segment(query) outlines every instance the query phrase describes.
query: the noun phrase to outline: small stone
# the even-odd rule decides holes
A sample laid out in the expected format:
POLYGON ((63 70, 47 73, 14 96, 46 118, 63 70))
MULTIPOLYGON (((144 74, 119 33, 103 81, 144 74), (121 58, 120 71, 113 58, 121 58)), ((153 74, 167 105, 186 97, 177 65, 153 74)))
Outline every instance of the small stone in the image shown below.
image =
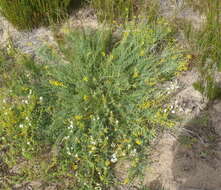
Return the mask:
POLYGON ((46 190, 57 190, 58 189, 56 185, 51 185, 53 186, 49 186, 44 189, 46 190))
POLYGON ((40 181, 33 181, 29 183, 29 187, 30 186, 35 189, 39 189, 40 190, 41 186, 42 186, 42 182, 40 181))
POLYGON ((186 108, 185 111, 186 115, 187 114, 192 112, 192 109, 186 108))
POLYGON ((213 108, 216 112, 221 113, 221 101, 213 105, 213 108))

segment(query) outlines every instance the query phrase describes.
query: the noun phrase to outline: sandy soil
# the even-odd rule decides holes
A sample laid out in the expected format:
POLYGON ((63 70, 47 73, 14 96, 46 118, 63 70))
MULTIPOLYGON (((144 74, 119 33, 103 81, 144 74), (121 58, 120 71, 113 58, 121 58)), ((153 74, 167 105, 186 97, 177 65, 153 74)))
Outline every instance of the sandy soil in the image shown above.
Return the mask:
POLYGON ((59 35, 59 33, 63 33, 68 32, 68 30, 79 27, 86 27, 97 28, 98 26, 98 22, 96 17, 92 9, 88 8, 83 8, 75 12, 70 15, 70 16, 65 22, 61 24, 56 27, 54 27, 55 31, 52 28, 48 27, 43 27, 36 29, 31 30, 33 31, 17 31, 5 18, 0 15, 0 46, 2 47, 6 47, 6 49, 8 45, 10 40, 12 41, 14 46, 23 52, 31 55, 35 57, 39 49, 40 48, 45 45, 49 45, 55 47, 56 49, 57 45, 55 38, 56 35, 59 35))
POLYGON ((196 77, 194 71, 190 71, 180 78, 182 82, 186 83, 186 87, 175 97, 178 105, 182 105, 184 101, 188 112, 185 112, 185 107, 183 108, 184 112, 178 112, 178 115, 183 117, 185 122, 181 124, 175 131, 171 132, 166 131, 159 139, 158 143, 155 146, 152 155, 152 160, 153 162, 146 172, 145 183, 153 190, 159 190, 163 189, 168 190, 221 190, 221 101, 208 102, 196 91, 192 88, 187 86, 187 84, 191 85, 196 77), (190 83, 186 82, 191 78, 190 83))

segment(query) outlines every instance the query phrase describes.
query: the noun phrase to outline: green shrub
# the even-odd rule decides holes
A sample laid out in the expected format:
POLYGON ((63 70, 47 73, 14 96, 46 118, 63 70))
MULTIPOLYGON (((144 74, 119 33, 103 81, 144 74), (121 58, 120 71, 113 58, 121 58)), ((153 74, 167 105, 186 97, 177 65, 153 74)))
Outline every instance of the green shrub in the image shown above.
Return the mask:
MULTIPOLYGON (((50 134, 53 134, 55 140, 60 139, 61 153, 58 159, 66 166, 68 170, 72 170, 73 174, 77 180, 78 189, 92 189, 99 188, 104 189, 108 187, 113 183, 117 183, 115 180, 113 168, 118 160, 129 159, 132 163, 132 174, 137 175, 141 166, 142 161, 146 159, 145 150, 149 145, 150 141, 155 137, 158 127, 170 127, 174 125, 174 122, 168 119, 168 109, 165 113, 163 107, 168 96, 167 90, 160 88, 160 84, 167 80, 169 80, 178 72, 185 69, 186 63, 181 53, 177 49, 176 45, 171 38, 171 30, 163 20, 159 20, 157 25, 141 21, 140 25, 133 22, 127 23, 126 28, 123 30, 121 42, 112 45, 113 37, 108 29, 101 31, 76 31, 69 34, 61 44, 61 49, 65 58, 59 65, 53 66, 49 69, 50 73, 46 86, 53 90, 47 95, 54 94, 57 98, 56 104, 53 105, 55 112, 53 118, 54 122, 50 129, 50 134)), ((48 60, 49 56, 44 57, 48 60)))
MULTIPOLYGON (((20 56, 15 59, 11 57, 4 53, 2 53, 0 61, 0 70, 1 78, 0 76, 1 86, 1 111, 0 115, 1 119, 1 129, 8 128, 10 132, 15 131, 20 128, 18 126, 20 122, 30 115, 32 114, 32 109, 34 101, 33 96, 34 98, 31 88, 30 89, 31 84, 29 80, 30 76, 33 80, 33 74, 30 73, 25 66, 25 64, 33 64, 33 61, 29 58, 24 57, 20 56), (9 127, 14 126, 16 127, 9 127), (29 100, 27 100, 30 99, 30 103, 29 100), (19 117, 22 116, 22 118, 19 117)), ((14 135, 15 138, 20 136, 18 135, 14 135)), ((8 133, 4 136, 10 135, 12 134, 8 133)))
POLYGON ((1 0, 0 3, 0 13, 4 16, 15 26, 19 29, 29 29, 40 26, 41 25, 49 24, 51 22, 57 21, 67 15, 68 8, 71 2, 71 0, 48 0, 50 1, 44 0, 15 0, 11 1, 5 0, 1 0))
POLYGON ((37 65, 29 58, 15 54, 15 58, 5 55, 0 59, 1 69, 0 78, 3 82, 1 86, 0 105, 3 109, 0 110, 0 130, 1 146, 8 145, 4 160, 10 168, 23 160, 39 160, 40 165, 37 173, 25 170, 21 175, 25 181, 35 178, 58 181, 64 178, 73 180, 70 184, 66 184, 63 189, 73 188, 78 189, 105 189, 120 183, 127 183, 142 172, 144 162, 148 162, 148 150, 151 140, 157 135, 157 131, 163 128, 174 126, 174 122, 169 117, 170 108, 167 106, 168 90, 162 85, 165 81, 170 80, 186 68, 186 59, 181 52, 179 47, 172 38, 170 26, 162 19, 158 19, 157 23, 149 24, 145 21, 127 23, 122 29, 121 39, 116 44, 111 30, 104 28, 100 31, 81 30, 72 32, 66 36, 59 44, 61 53, 54 49, 43 48, 40 53, 45 64, 37 65), (116 162, 125 160, 130 161, 131 167, 127 180, 119 182, 115 175, 116 162), (46 162, 40 155, 48 151, 46 162))
MULTIPOLYGON (((20 165, 22 161, 32 161, 38 158, 38 156, 45 152, 47 145, 45 140, 46 136, 43 129, 50 124, 50 112, 45 104, 43 104, 42 98, 35 93, 35 85, 39 86, 41 75, 42 77, 41 66, 35 66, 32 59, 16 53, 17 52, 10 48, 8 50, 9 54, 2 49, 0 53, 0 131, 0 151, 4 154, 0 156, 1 161, 9 168, 20 165)), ((36 176, 33 175, 33 169, 31 172, 30 168, 34 166, 30 164, 29 167, 21 168, 20 174, 15 177, 14 175, 5 175, 5 181, 7 178, 7 182, 0 182, 0 189, 11 189, 13 184, 28 178, 33 178, 39 175, 39 171, 36 172, 36 176)), ((3 171, 8 174, 9 171, 3 171)))

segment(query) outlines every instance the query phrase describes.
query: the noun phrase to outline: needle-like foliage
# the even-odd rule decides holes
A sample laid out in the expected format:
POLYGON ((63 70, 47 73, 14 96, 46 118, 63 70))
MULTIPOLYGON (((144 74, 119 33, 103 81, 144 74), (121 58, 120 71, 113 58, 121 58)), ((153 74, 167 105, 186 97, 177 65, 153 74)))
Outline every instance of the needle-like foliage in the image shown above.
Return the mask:
POLYGON ((0 13, 4 16, 15 26, 19 29, 29 29, 40 26, 41 25, 49 24, 50 22, 57 21, 64 17, 67 13, 67 10, 70 3, 70 0, 20 0, 1 0, 0 3, 0 13))

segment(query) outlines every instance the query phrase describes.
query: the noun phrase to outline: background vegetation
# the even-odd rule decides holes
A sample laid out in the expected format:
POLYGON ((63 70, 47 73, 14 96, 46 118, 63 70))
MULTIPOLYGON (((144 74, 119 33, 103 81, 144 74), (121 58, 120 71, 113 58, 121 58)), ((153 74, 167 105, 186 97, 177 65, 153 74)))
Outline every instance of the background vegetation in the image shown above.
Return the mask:
POLYGON ((95 1, 91 1, 92 5, 95 9, 97 13, 98 18, 102 21, 106 20, 109 21, 118 20, 124 21, 124 20, 132 17, 135 10, 135 7, 139 5, 139 3, 141 3, 142 0, 135 1, 133 0, 119 0, 115 1, 107 0, 93 0, 95 1), (139 2, 137 1, 141 1, 139 2))
POLYGON ((34 1, 26 0, 14 0, 16 1, 1 0, 0 3, 0 13, 4 16, 15 26, 19 29, 30 29, 41 26, 42 25, 47 25, 56 21, 59 21, 67 15, 71 7, 75 7, 79 5, 79 1, 73 0, 49 0, 51 1, 43 0, 32 0, 34 1))
POLYGON ((221 89, 217 82, 215 77, 215 73, 221 71, 221 40, 220 33, 221 35, 220 14, 220 10, 221 4, 219 0, 211 1, 199 0, 197 1, 189 1, 189 5, 190 5, 196 10, 201 12, 206 18, 205 22, 201 28, 196 30, 192 26, 187 36, 187 37, 192 47, 191 51, 196 53, 197 57, 195 62, 195 66, 197 67, 201 77, 200 81, 195 84, 195 88, 201 92, 210 99, 213 100, 221 97, 221 89))

